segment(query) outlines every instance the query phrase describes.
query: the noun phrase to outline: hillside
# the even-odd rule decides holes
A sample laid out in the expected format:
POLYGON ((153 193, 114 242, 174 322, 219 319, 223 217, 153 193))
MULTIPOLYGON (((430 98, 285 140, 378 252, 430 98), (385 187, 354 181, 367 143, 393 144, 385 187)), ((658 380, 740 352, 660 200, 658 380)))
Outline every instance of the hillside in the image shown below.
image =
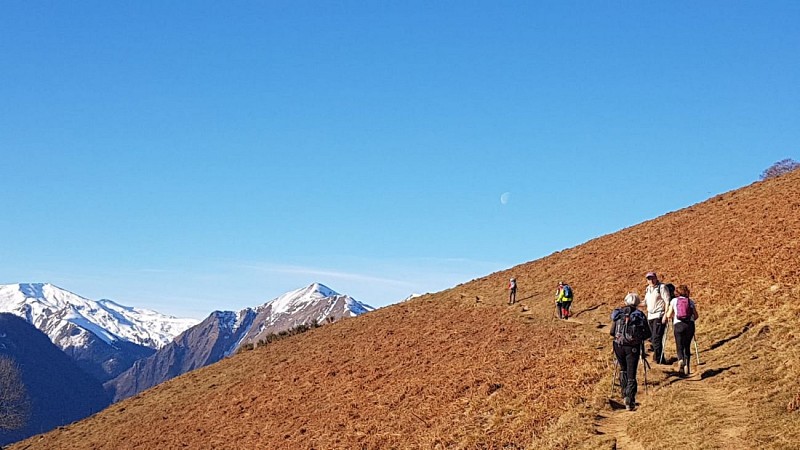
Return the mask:
MULTIPOLYGON (((800 170, 790 174, 752 185, 561 252, 433 294, 342 321, 247 352, 177 378, 117 404, 88 419, 10 447, 15 449, 86 448, 128 449, 175 448, 615 448, 800 448, 800 331, 800 170), (648 375, 649 393, 645 394, 640 368, 640 408, 635 412, 618 411, 618 404, 609 400, 611 349, 607 328, 608 314, 630 290, 644 291, 644 272, 655 269, 664 281, 688 284, 701 314, 697 334, 702 363, 689 379, 678 379, 672 367, 654 368, 648 375), (571 283, 576 293, 573 321, 553 319, 552 294, 559 278, 571 283), (520 306, 506 306, 504 288, 510 275, 518 278, 520 306)), ((674 356, 674 343, 669 340, 666 351, 674 356)))

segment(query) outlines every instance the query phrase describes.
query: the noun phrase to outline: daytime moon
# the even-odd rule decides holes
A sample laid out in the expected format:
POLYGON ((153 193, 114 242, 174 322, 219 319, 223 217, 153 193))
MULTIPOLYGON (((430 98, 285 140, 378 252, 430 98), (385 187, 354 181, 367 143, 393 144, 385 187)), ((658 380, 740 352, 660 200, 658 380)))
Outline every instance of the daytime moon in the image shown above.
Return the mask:
POLYGON ((510 192, 506 192, 500 195, 500 203, 504 205, 508 204, 510 197, 511 193, 510 192))

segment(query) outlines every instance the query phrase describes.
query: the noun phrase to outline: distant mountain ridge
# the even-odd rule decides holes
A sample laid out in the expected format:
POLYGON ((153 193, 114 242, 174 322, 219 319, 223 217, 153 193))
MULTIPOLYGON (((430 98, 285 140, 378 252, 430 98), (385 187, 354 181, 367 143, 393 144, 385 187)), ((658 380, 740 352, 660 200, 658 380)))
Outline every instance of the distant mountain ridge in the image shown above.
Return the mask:
POLYGON ((153 355, 134 363, 131 368, 104 385, 116 402, 189 371, 214 363, 234 353, 244 344, 257 343, 271 333, 278 333, 302 324, 352 317, 374 310, 371 306, 359 302, 347 295, 342 295, 319 283, 314 283, 306 287, 288 292, 262 305, 237 311, 215 311, 200 323, 188 329, 153 355))
POLYGON ((114 377, 131 366, 133 362, 151 354, 168 343, 178 334, 197 323, 195 319, 183 319, 165 315, 149 310, 124 306, 107 299, 96 301, 85 298, 48 283, 22 283, 18 284, 0 285, 0 312, 7 312, 23 318, 47 335, 54 344, 74 359, 80 367, 100 380, 105 381, 114 377))

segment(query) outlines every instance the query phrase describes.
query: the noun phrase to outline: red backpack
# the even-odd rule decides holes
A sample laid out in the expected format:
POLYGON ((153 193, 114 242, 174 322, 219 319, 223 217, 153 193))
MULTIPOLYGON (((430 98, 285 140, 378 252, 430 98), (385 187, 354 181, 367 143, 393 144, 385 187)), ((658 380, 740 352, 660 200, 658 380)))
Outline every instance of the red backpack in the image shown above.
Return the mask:
POLYGON ((676 319, 683 321, 690 319, 692 316, 693 310, 689 298, 681 296, 676 298, 676 319))

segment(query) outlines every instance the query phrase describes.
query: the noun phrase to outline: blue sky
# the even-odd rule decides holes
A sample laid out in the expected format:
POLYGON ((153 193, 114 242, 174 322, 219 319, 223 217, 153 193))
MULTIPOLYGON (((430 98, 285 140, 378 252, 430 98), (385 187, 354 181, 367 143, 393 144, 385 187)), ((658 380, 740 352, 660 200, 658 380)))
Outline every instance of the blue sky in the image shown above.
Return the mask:
POLYGON ((765 168, 784 158, 800 159, 800 2, 779 2, 482 2, 59 2, 9 1, 0 3, 0 146, 3 213, 0 217, 0 283, 50 282, 89 298, 106 298, 175 315, 202 318, 213 310, 253 306, 316 281, 378 307, 415 293, 432 292, 567 248, 754 182, 765 168))

